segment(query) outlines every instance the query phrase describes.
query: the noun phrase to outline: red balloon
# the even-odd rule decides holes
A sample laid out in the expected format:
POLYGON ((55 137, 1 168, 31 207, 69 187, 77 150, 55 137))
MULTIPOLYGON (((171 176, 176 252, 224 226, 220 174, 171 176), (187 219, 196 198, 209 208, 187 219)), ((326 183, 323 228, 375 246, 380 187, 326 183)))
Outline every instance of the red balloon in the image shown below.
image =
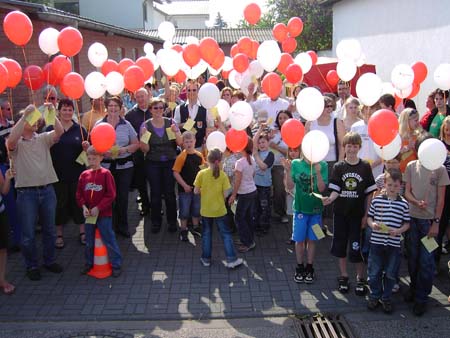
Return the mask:
POLYGON ((225 60, 225 54, 221 48, 219 48, 211 64, 210 64, 212 68, 217 70, 221 68, 225 60))
POLYGON ((252 40, 252 45, 251 54, 249 56, 250 58, 255 59, 257 58, 257 53, 259 46, 259 42, 255 40, 252 40))
POLYGON ((215 76, 211 76, 208 80, 209 83, 216 84, 218 82, 218 78, 215 76))
POLYGON ((133 65, 126 69, 126 70, 123 75, 124 79, 125 88, 132 92, 133 92, 140 88, 144 86, 144 82, 146 79, 143 70, 138 66, 133 65))
POLYGON ((24 84, 29 88, 32 90, 36 90, 40 88, 44 83, 44 75, 42 70, 39 66, 35 65, 30 65, 24 69, 23 76, 24 84))
POLYGON ((119 71, 123 76, 125 72, 129 67, 135 65, 134 61, 128 58, 122 58, 124 59, 120 60, 118 65, 119 71))
POLYGON ((116 133, 114 127, 108 123, 102 122, 95 126, 92 130, 90 134, 92 144, 96 151, 100 153, 103 153, 111 149, 111 148, 115 143, 116 137, 116 133))
POLYGON ((412 85, 412 90, 410 94, 407 98, 410 99, 414 98, 419 92, 420 90, 420 84, 419 84, 414 81, 412 85))
POLYGON ((154 74, 154 67, 153 63, 150 58, 144 56, 139 58, 136 61, 136 65, 140 67, 143 70, 145 78, 148 79, 154 74))
POLYGON ((263 92, 267 94, 270 98, 274 100, 278 98, 281 92, 282 88, 282 81, 279 75, 273 72, 272 72, 265 75, 262 81, 262 86, 263 92))
POLYGON ((244 71, 247 70, 249 66, 249 61, 248 56, 242 53, 238 53, 233 59, 233 65, 234 69, 240 73, 246 72, 244 71))
POLYGON ((72 66, 71 62, 69 58, 63 55, 58 55, 53 59, 51 68, 53 75, 57 82, 60 82, 64 77, 67 74, 72 71, 72 66))
POLYGON ((394 112, 386 109, 381 109, 372 114, 368 121, 368 133, 371 138, 373 142, 380 146, 384 146, 392 142, 398 133, 399 131, 399 125, 398 120, 394 112))
POLYGON ((60 31, 57 41, 60 52, 65 55, 69 57, 74 56, 79 53, 82 48, 83 44, 83 38, 81 34, 78 29, 71 27, 66 27, 60 31))
POLYGON ((4 65, 0 63, 0 93, 4 91, 7 87, 8 83, 8 70, 4 65))
POLYGON ((27 15, 19 11, 14 11, 7 14, 4 19, 3 24, 3 29, 8 39, 14 44, 19 46, 23 46, 27 44, 31 38, 33 33, 33 26, 31 21, 27 15))
POLYGON ((252 25, 254 25, 260 20, 261 14, 261 10, 258 4, 254 3, 250 3, 245 7, 244 12, 244 17, 247 22, 252 25))
POLYGON ((228 71, 222 70, 221 72, 223 80, 224 79, 228 79, 229 75, 231 71, 232 70, 228 71))
POLYGON ((239 53, 239 48, 237 44, 235 44, 231 47, 230 51, 230 55, 232 58, 239 53))
POLYGON ((198 45, 194 44, 190 44, 186 45, 182 53, 183 58, 187 65, 191 67, 193 67, 198 64, 201 58, 200 50, 198 45))
POLYGON ((243 150, 247 146, 248 140, 248 136, 245 130, 236 130, 232 128, 230 128, 227 132, 225 136, 226 144, 228 148, 234 152, 239 152, 243 150))
POLYGON ((300 121, 296 119, 291 118, 284 122, 281 128, 281 136, 284 142, 288 147, 293 148, 297 148, 301 143, 303 139, 305 132, 304 126, 300 121))
POLYGON ((102 74, 106 76, 109 73, 113 71, 119 72, 119 67, 118 63, 115 60, 109 59, 105 61, 102 66, 101 69, 102 74))
POLYGON ((290 54, 286 53, 282 53, 281 56, 280 61, 277 67, 278 71, 284 74, 285 74, 287 67, 294 62, 294 60, 290 54))
POLYGON ((292 63, 292 64, 288 66, 285 73, 286 77, 286 78, 289 82, 294 84, 295 83, 300 82, 303 78, 303 73, 302 69, 298 64, 292 63))
POLYGON ((71 72, 64 76, 64 77, 61 82, 60 87, 61 91, 68 97, 72 99, 78 99, 83 95, 84 91, 84 81, 83 77, 79 74, 75 72, 71 72))
POLYGON ((282 44, 282 50, 287 53, 291 53, 295 51, 297 47, 297 41, 294 39, 296 38, 289 37, 283 41, 282 44))
POLYGON ((187 77, 184 71, 180 69, 174 77, 175 82, 180 83, 180 84, 185 82, 187 78, 187 77))
POLYGON ((418 84, 422 83, 425 79, 427 77, 428 69, 427 71, 427 66, 422 61, 418 61, 414 63, 411 66, 414 72, 414 82, 416 82, 418 84))
POLYGON ((286 25, 282 23, 277 23, 273 28, 272 33, 275 38, 278 42, 282 42, 288 38, 288 33, 289 33, 288 29, 286 25))
POLYGON ((19 63, 16 61, 12 59, 7 59, 1 63, 7 68, 8 72, 8 81, 7 86, 11 88, 15 88, 22 78, 22 69, 19 63))
POLYGON ((288 27, 289 35, 292 37, 296 37, 300 35, 303 30, 303 24, 302 20, 298 17, 292 17, 288 22, 287 29, 288 27))
POLYGON ((329 70, 326 76, 326 80, 328 84, 332 87, 336 86, 339 81, 339 77, 336 70, 329 70))
POLYGON ((201 56, 207 63, 211 64, 215 57, 218 49, 219 49, 219 46, 216 40, 210 37, 206 37, 202 39, 201 38, 199 46, 201 55, 201 56))
POLYGON ((54 75, 53 70, 53 66, 51 62, 48 62, 43 68, 43 70, 45 82, 51 85, 55 86, 59 84, 60 80, 54 75))
POLYGON ((248 56, 250 56, 250 55, 252 51, 252 41, 249 37, 245 36, 246 37, 242 37, 238 40, 237 44, 239 52, 240 53, 242 53, 248 56))
POLYGON ((312 51, 308 51, 306 52, 311 58, 313 66, 314 65, 316 65, 318 60, 318 56, 317 56, 316 52, 312 51))
POLYGON ((177 44, 174 45, 170 48, 178 52, 179 53, 181 53, 183 51, 183 47, 181 45, 177 44))

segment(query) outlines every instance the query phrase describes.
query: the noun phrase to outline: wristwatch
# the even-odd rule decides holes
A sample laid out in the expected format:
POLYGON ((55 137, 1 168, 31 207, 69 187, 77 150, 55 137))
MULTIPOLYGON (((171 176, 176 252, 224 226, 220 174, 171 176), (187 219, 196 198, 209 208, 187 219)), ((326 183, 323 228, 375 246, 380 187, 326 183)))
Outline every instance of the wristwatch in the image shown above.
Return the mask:
POLYGON ((433 222, 439 224, 440 222, 440 218, 437 218, 433 219, 433 222))

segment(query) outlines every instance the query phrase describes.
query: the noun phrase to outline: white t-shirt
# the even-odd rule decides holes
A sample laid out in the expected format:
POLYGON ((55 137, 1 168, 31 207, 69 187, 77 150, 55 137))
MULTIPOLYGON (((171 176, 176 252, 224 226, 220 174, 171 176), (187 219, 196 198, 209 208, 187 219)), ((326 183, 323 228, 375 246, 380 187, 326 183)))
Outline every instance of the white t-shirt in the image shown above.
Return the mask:
POLYGON ((260 98, 255 101, 250 102, 255 115, 259 110, 266 110, 268 113, 268 121, 270 118, 272 122, 270 127, 274 127, 276 118, 278 112, 282 110, 287 110, 289 106, 289 102, 287 100, 280 98, 274 101, 272 99, 265 97, 267 98, 260 98))
POLYGON ((256 167, 256 163, 252 156, 251 159, 252 165, 249 164, 246 157, 243 157, 236 161, 235 167, 235 171, 238 171, 242 173, 241 183, 238 190, 237 194, 247 194, 256 191, 256 186, 254 182, 254 178, 256 167))

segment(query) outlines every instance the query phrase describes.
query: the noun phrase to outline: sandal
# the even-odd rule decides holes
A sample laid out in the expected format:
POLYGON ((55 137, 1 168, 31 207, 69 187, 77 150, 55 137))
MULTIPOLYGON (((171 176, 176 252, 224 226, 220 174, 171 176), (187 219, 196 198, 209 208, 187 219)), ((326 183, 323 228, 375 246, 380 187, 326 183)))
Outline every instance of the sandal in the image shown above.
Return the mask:
POLYGON ((65 244, 63 238, 63 236, 62 235, 58 235, 56 240, 55 243, 55 248, 60 249, 64 248, 65 244))
POLYGON ((5 295, 12 295, 15 291, 15 286, 7 282, 5 282, 1 287, 5 295))
POLYGON ((79 234, 79 240, 81 245, 86 245, 86 236, 84 232, 83 232, 79 234))

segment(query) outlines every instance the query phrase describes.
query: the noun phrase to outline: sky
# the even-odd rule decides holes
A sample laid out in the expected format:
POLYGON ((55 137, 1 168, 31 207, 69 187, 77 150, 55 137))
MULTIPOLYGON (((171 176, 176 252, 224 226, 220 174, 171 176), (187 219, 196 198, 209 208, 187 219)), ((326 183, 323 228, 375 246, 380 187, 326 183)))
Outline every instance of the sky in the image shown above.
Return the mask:
POLYGON ((218 12, 220 12, 224 20, 229 25, 227 26, 231 28, 236 26, 240 20, 244 18, 244 8, 250 3, 257 3, 260 7, 263 12, 265 7, 266 0, 210 0, 209 9, 210 7, 210 19, 213 24, 218 12))

